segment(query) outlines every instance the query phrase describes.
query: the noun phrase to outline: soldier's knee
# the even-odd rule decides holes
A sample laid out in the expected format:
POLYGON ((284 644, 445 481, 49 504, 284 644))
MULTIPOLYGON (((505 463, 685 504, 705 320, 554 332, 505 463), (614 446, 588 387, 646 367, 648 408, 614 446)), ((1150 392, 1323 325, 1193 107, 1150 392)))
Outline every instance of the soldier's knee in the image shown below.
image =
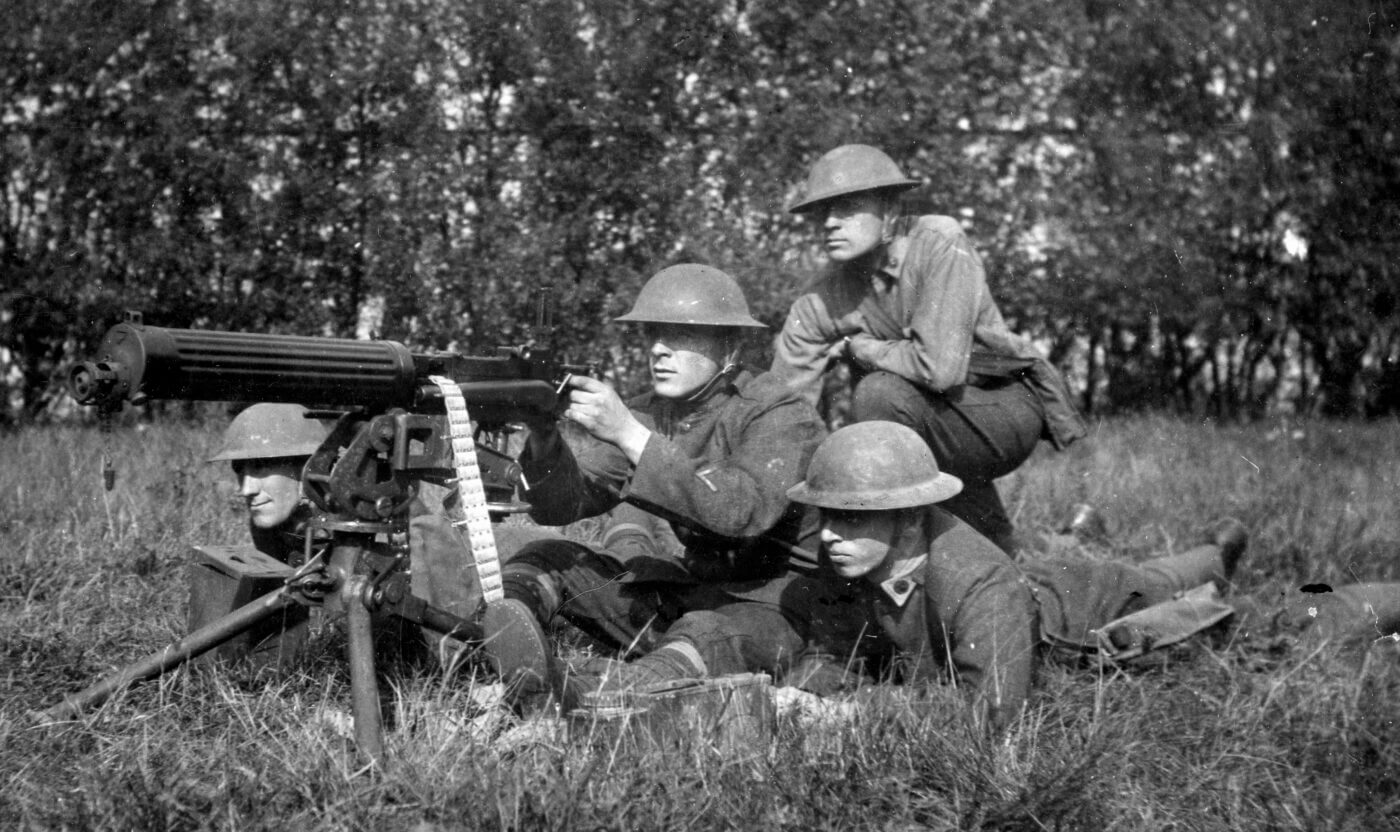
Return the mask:
POLYGON ((692 611, 685 614, 667 630, 661 645, 674 650, 683 645, 698 658, 698 662, 709 674, 716 675, 744 672, 749 669, 748 640, 726 616, 712 611, 692 611))
POLYGON ((498 555, 503 563, 513 559, 522 549, 536 542, 562 539, 561 535, 551 529, 537 526, 497 524, 493 529, 498 555))
POLYGON ((565 539, 543 539, 529 542, 520 548, 503 567, 504 572, 537 572, 548 573, 562 571, 575 564, 586 549, 579 544, 565 539))
POLYGON ((713 611, 701 610, 687 612, 667 629, 667 638, 684 638, 696 644, 703 644, 719 639, 735 638, 740 634, 727 617, 713 611))
POLYGON ((882 371, 868 374, 858 382, 852 394, 852 414, 855 421, 868 421, 879 420, 910 424, 909 400, 914 391, 909 382, 894 374, 882 371))

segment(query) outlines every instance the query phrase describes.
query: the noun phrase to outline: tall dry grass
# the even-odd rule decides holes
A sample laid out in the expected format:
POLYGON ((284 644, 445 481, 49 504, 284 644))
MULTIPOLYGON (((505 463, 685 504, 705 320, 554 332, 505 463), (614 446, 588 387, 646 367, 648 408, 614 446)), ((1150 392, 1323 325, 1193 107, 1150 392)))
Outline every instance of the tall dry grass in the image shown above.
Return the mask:
MULTIPOLYGON (((102 433, 80 428, 34 430, 0 437, 0 827, 28 829, 798 829, 1373 830, 1400 827, 1400 733, 1395 724, 1400 678, 1395 645, 1379 643, 1359 668, 1327 652, 1301 652, 1283 635, 1224 631, 1125 670, 1046 664, 1034 708, 1008 736, 992 741, 968 724, 948 690, 879 689, 863 694, 853 718, 824 725, 786 715, 771 742, 744 759, 720 758, 701 740, 682 748, 488 724, 471 681, 404 669, 393 682, 387 765, 377 773, 363 770, 343 729, 349 678, 333 642, 292 676, 268 680, 241 671, 176 673, 131 691, 67 726, 33 728, 24 715, 183 633, 185 565, 190 544, 238 541, 244 530, 227 471, 203 463, 218 430, 174 423, 102 433), (105 449, 118 467, 114 490, 103 490, 101 469, 105 449)), ((1395 423, 1352 425, 1317 423, 1228 428, 1153 418, 1101 424, 1091 439, 1063 455, 1044 452, 1002 484, 1004 495, 1023 533, 1052 531, 1074 502, 1091 502, 1110 518, 1114 557, 1138 558, 1189 547, 1207 523, 1228 514, 1244 521, 1255 534, 1237 589, 1267 605, 1285 588, 1306 582, 1398 579, 1400 434, 1395 423)))

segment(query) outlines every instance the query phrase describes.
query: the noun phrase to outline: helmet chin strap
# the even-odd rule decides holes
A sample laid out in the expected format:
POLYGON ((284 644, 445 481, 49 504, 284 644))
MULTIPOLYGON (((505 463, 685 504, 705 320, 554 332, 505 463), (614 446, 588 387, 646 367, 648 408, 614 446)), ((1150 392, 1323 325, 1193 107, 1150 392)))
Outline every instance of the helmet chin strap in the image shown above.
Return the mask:
POLYGON ((719 371, 704 384, 681 401, 688 403, 697 403, 708 399, 720 386, 728 383, 737 375, 741 368, 738 359, 739 347, 732 347, 725 357, 723 365, 719 371))
POLYGON ((904 217, 899 213, 899 204, 897 198, 892 195, 886 195, 882 201, 882 221, 880 250, 885 249, 898 235, 904 217))

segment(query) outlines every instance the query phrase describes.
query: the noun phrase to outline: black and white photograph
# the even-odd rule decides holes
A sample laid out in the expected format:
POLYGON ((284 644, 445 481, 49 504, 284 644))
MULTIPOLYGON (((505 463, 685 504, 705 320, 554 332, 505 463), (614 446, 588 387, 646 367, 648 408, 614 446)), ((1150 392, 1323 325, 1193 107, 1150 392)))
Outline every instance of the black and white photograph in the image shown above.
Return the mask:
POLYGON ((1400 822, 1400 0, 513 0, 10 0, 0 49, 0 830, 103 830, 999 832, 1380 832, 1400 822))

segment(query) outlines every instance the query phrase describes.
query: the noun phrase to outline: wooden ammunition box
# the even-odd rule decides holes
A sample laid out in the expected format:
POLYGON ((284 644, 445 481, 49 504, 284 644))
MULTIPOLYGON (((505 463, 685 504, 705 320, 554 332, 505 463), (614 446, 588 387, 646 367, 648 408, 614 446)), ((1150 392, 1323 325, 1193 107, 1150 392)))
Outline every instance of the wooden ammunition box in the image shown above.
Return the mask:
MULTIPOLYGON (((188 630, 192 632, 216 621, 222 617, 280 586, 293 571, 291 567, 249 546, 211 546, 193 546, 190 573, 190 597, 188 613, 188 630)), ((195 660, 204 663, 254 661, 288 668, 297 661, 308 639, 309 627, 307 609, 299 606, 289 608, 233 638, 195 660)))

